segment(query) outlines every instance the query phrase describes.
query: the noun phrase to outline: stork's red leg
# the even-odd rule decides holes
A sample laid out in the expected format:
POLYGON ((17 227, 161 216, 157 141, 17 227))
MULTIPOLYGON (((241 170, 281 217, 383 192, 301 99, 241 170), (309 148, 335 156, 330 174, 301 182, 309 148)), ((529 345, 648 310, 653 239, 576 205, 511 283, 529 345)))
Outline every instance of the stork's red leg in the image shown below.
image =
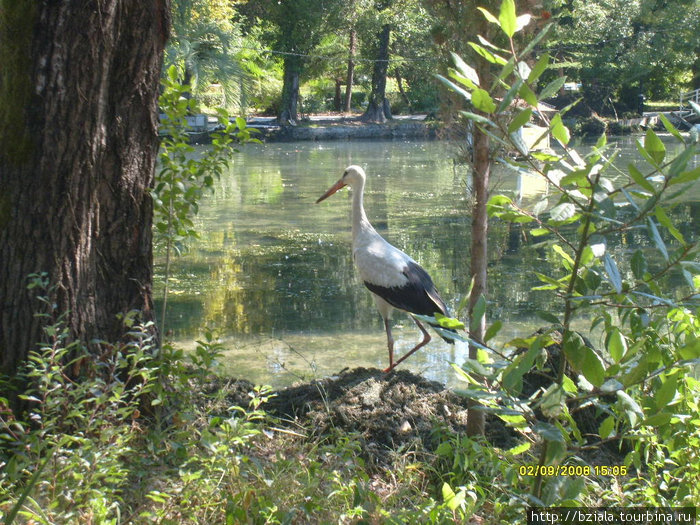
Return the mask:
MULTIPOLYGON (((419 349, 426 345, 431 339, 431 337, 427 330, 422 325, 415 317, 411 316, 414 321, 417 325, 423 334, 423 340, 419 343, 412 349, 394 363, 391 363, 389 368, 385 369, 384 372, 389 372, 395 367, 402 362, 419 349)), ((393 345, 393 339, 392 341, 392 347, 393 345)), ((394 359, 390 359, 391 362, 394 359)), ((392 352, 393 355, 393 349, 392 352)))
POLYGON ((390 319, 384 317, 385 332, 386 330, 389 359, 389 367, 384 370, 385 374, 394 368, 393 357, 393 352, 394 340, 391 332, 390 319))

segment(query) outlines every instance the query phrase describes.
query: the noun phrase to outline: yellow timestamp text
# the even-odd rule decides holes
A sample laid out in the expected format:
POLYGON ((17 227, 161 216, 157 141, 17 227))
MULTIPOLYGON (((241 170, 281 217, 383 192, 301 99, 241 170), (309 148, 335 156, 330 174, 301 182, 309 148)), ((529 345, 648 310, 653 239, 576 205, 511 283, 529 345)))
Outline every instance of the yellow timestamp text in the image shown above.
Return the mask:
POLYGON ((628 467, 624 465, 546 465, 524 464, 519 467, 519 474, 525 476, 542 476, 546 477, 561 476, 588 476, 592 475, 603 476, 626 476, 628 473, 628 467))

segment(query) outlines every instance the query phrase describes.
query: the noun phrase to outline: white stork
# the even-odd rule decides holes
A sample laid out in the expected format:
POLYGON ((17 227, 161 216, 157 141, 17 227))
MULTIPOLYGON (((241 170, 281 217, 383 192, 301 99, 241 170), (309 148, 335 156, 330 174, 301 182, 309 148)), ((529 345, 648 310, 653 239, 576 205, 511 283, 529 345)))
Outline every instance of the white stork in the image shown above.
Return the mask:
MULTIPOLYGON (((447 307, 439 295, 432 280, 426 271, 408 255, 390 244, 373 228, 366 215, 363 204, 363 196, 366 177, 364 170, 358 166, 349 166, 344 172, 342 177, 322 196, 315 203, 321 202, 345 186, 350 186, 353 190, 352 213, 352 237, 353 259, 362 280, 372 294, 385 325, 389 355, 389 367, 383 371, 388 372, 430 341, 431 336, 417 318, 411 316, 423 334, 423 340, 394 363, 393 353, 394 340, 392 336, 390 323, 392 311, 396 309, 412 314, 431 316, 437 313, 448 315, 447 307)), ((449 344, 455 341, 443 337, 449 344)))

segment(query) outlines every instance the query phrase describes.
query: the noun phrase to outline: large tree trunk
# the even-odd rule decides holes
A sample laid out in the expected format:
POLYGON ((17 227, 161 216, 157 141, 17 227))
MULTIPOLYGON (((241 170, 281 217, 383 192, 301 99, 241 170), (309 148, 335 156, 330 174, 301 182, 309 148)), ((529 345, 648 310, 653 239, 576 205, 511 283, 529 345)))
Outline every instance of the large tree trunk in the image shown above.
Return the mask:
POLYGON ((349 41, 348 62, 345 98, 345 107, 344 109, 346 113, 350 113, 351 109, 352 91, 354 79, 354 74, 355 64, 354 59, 357 49, 357 33, 354 27, 350 31, 349 41))
POLYGON ((297 110, 299 95, 299 77, 302 65, 300 57, 293 55, 286 55, 284 61, 284 69, 282 98, 278 120, 281 125, 296 125, 297 118, 297 110))
POLYGON ((51 320, 34 316, 40 305, 33 291, 27 290, 27 275, 45 271, 51 287, 47 294, 65 320, 70 339, 87 343, 97 338, 117 342, 126 332, 117 315, 138 309, 146 320, 152 319, 152 252, 151 245, 152 203, 149 190, 153 180, 158 146, 157 123, 157 99, 162 56, 169 25, 169 0, 146 2, 138 0, 64 0, 60 2, 17 0, 0 3, 0 106, 11 109, 0 114, 0 372, 10 375, 42 338, 43 327, 51 320))
POLYGON ((389 106, 385 96, 387 75, 389 59, 389 49, 391 26, 386 24, 379 35, 379 46, 376 60, 374 64, 372 80, 372 90, 369 99, 368 107, 362 117, 362 121, 383 123, 392 116, 387 111, 389 106))

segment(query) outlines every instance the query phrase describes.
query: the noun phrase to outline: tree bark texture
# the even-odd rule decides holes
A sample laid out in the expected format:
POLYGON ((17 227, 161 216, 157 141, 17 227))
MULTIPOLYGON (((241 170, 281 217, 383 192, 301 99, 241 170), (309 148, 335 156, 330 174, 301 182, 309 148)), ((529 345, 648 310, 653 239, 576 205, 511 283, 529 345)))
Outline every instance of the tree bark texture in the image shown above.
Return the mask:
POLYGON ((391 117, 390 112, 387 116, 386 108, 389 107, 385 97, 387 76, 389 60, 389 48, 391 29, 391 25, 387 24, 383 26, 378 38, 379 45, 377 55, 374 65, 372 79, 372 90, 369 99, 369 104, 362 118, 362 121, 382 123, 391 117))
POLYGON ((354 79, 354 75, 355 63, 354 59, 357 51, 357 33, 354 27, 350 29, 349 41, 348 60, 347 75, 345 97, 345 105, 344 110, 347 114, 351 111, 352 91, 354 79))
MULTIPOLYGON (((473 130, 473 165, 472 169, 474 200, 472 210, 470 271, 474 281, 469 302, 470 335, 472 339, 483 344, 486 330, 486 320, 485 315, 478 319, 474 319, 474 309, 480 296, 487 297, 487 272, 488 254, 487 250, 488 218, 487 212, 488 190, 491 163, 490 154, 490 138, 474 125, 473 130)), ((467 424, 467 434, 471 436, 478 435, 483 435, 485 428, 484 412, 479 410, 469 410, 467 424)), ((477 359, 478 348, 473 345, 469 345, 469 358, 477 359)), ((474 400, 469 400, 468 408, 479 406, 478 402, 474 400)))
POLYGON ((284 60, 283 90, 282 95, 282 100, 278 120, 281 125, 296 125, 296 121, 298 120, 297 111, 299 95, 299 79, 301 68, 301 57, 293 55, 287 55, 284 60))
POLYGON ((27 275, 46 271, 50 286, 49 296, 59 314, 64 314, 71 339, 88 343, 96 338, 113 342, 120 340, 126 331, 116 316, 133 310, 142 311, 144 320, 152 320, 152 203, 149 191, 153 181, 158 145, 157 99, 163 52, 169 29, 169 0, 62 0, 0 0, 0 56, 20 54, 24 59, 13 64, 13 70, 0 75, 0 102, 13 104, 14 114, 0 113, 0 372, 10 374, 42 338, 43 326, 51 320, 34 316, 40 305, 33 291, 27 290, 27 275))

